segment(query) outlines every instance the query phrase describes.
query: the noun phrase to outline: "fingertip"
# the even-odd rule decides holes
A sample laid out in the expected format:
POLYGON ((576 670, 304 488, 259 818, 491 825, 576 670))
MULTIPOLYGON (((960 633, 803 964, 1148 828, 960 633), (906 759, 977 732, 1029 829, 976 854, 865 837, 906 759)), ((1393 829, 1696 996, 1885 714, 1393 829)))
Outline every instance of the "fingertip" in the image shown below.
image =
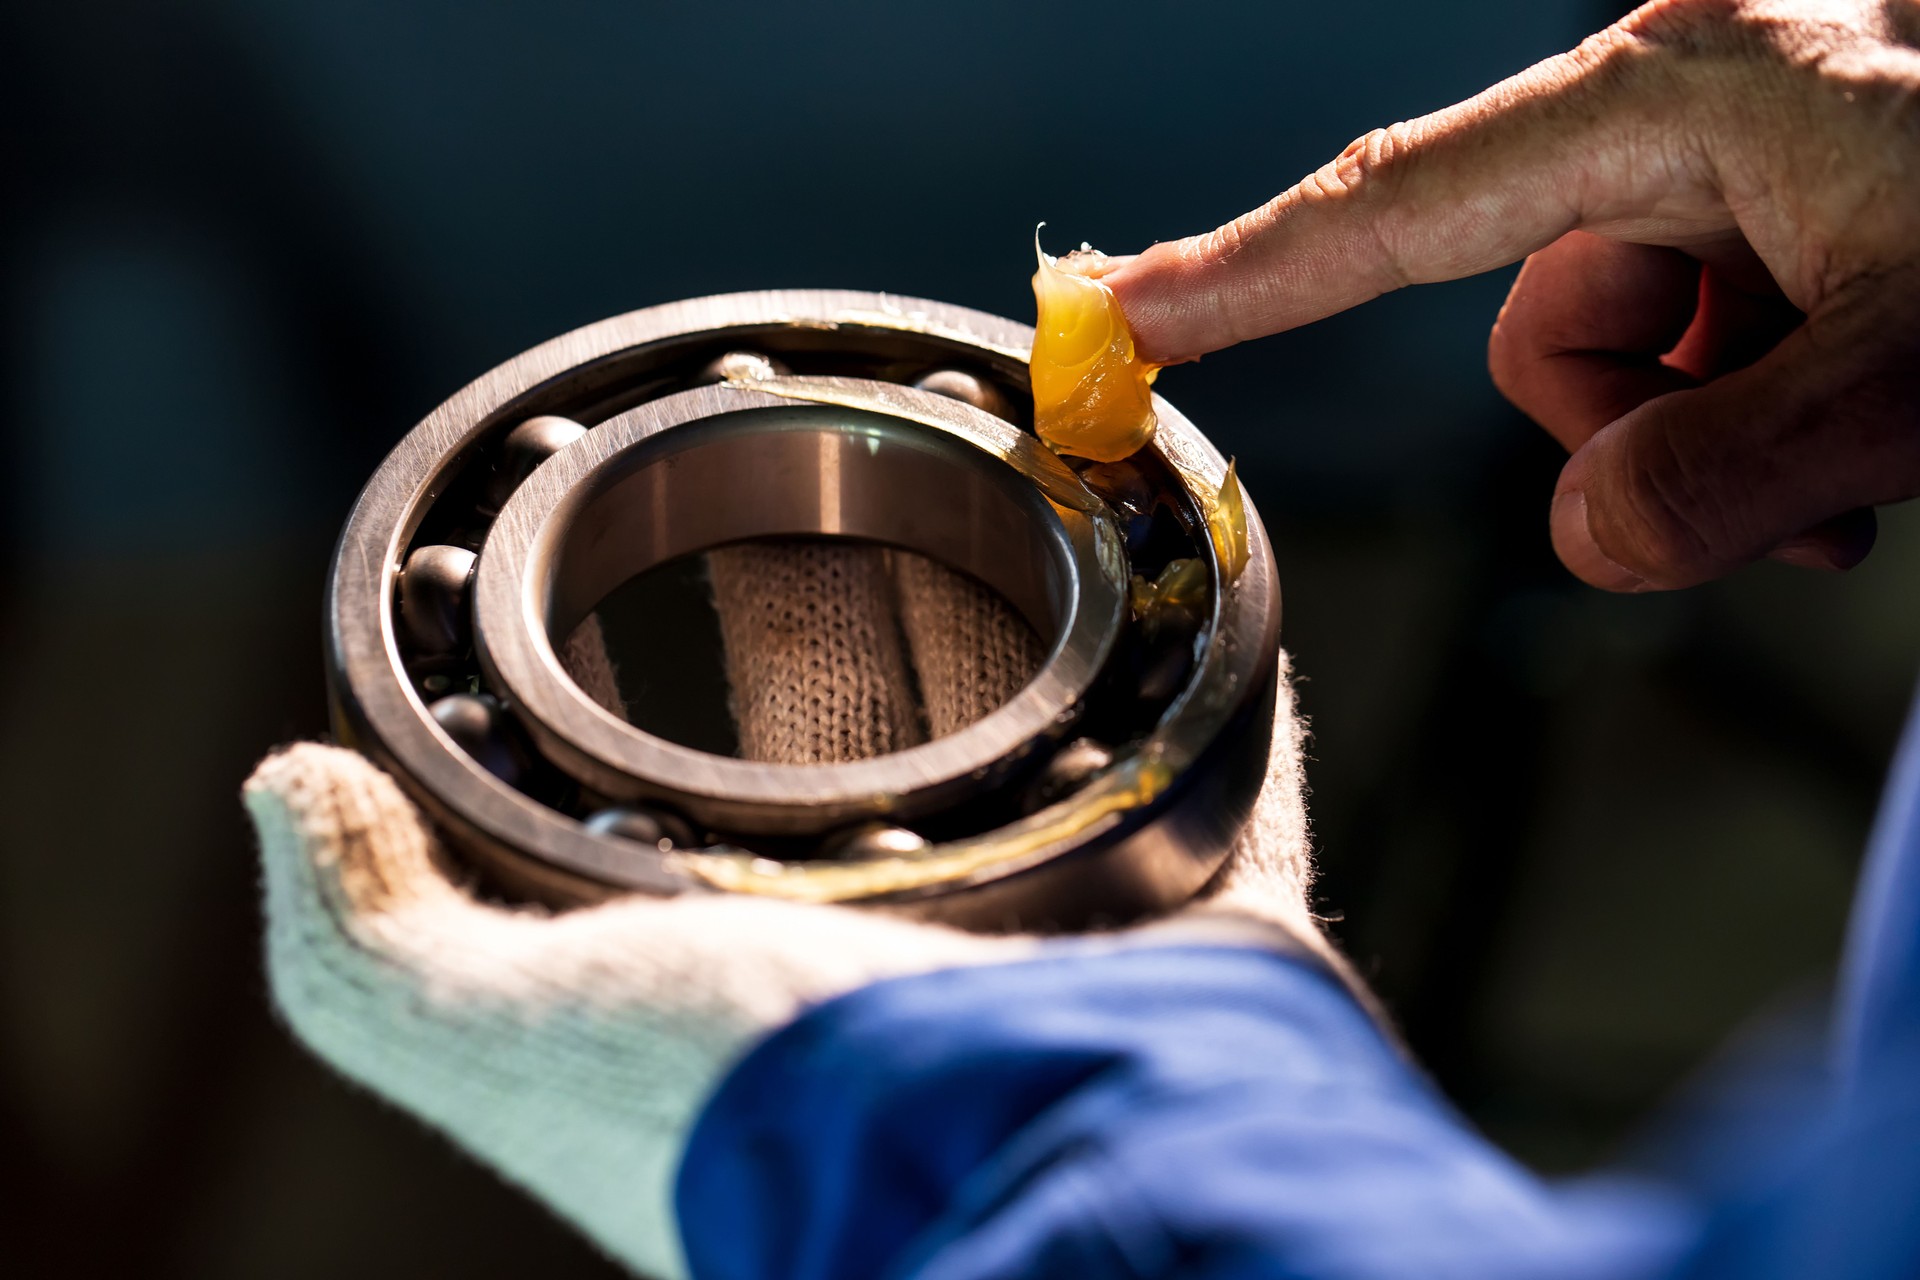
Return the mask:
POLYGON ((262 760, 242 786, 242 802, 251 820, 271 871, 273 864, 288 857, 304 857, 313 811, 330 786, 327 780, 335 775, 333 754, 352 755, 321 743, 301 742, 278 748, 262 760))
POLYGON ((291 743, 274 750, 258 764, 243 786, 243 793, 248 796, 265 793, 310 800, 315 793, 326 789, 342 778, 379 772, 357 753, 327 743, 305 741, 291 743))
POLYGON ((1636 593, 1652 590, 1651 584, 1613 560, 1602 551, 1592 533, 1586 496, 1579 488, 1563 488, 1554 498, 1550 514, 1550 530, 1553 546, 1564 566, 1577 577, 1592 586, 1613 592, 1636 593))
POLYGON ((326 885, 328 895, 337 894, 342 908, 354 913, 372 913, 453 891, 435 870, 431 838, 423 819, 392 778, 357 753, 327 744, 299 742, 272 754, 258 766, 243 788, 243 799, 259 838, 269 886, 326 885))
POLYGON ((1651 399, 1697 385, 1689 376, 1664 364, 1661 358, 1684 333, 1697 297, 1698 264, 1677 251, 1619 242, 1575 230, 1527 257, 1488 336, 1488 367, 1497 390, 1572 452, 1583 447, 1598 431, 1651 399))
POLYGON ((1844 572, 1859 565, 1871 551, 1877 538, 1877 518, 1871 508, 1861 508, 1829 520, 1775 548, 1768 558, 1793 566, 1827 572, 1844 572))
POLYGON ((1805 540, 1795 540, 1779 547, 1769 554, 1768 558, 1778 562, 1800 568, 1826 572, 1839 572, 1853 566, 1837 563, 1826 549, 1813 542, 1805 540))
POLYGON ((1099 278, 1111 289, 1133 333, 1137 353, 1148 362, 1162 366, 1185 362, 1203 355, 1202 340, 1191 322, 1193 292, 1180 284, 1186 274, 1185 264, 1172 244, 1162 243, 1122 260, 1099 278))

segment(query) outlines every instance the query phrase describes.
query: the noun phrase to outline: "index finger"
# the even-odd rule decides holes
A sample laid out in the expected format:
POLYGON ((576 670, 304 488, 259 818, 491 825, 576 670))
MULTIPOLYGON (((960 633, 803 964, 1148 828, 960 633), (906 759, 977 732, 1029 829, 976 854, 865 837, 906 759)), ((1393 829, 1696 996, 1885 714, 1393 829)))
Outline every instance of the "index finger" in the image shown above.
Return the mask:
POLYGON ((1156 245, 1104 278, 1121 301, 1144 357, 1162 365, 1320 319, 1406 285, 1459 278, 1515 262, 1576 228, 1630 225, 1636 239, 1663 242, 1723 231, 1734 223, 1708 185, 1690 172, 1686 112, 1673 110, 1665 79, 1649 64, 1657 49, 1628 26, 1617 26, 1454 107, 1369 133, 1276 199, 1208 234, 1156 245))

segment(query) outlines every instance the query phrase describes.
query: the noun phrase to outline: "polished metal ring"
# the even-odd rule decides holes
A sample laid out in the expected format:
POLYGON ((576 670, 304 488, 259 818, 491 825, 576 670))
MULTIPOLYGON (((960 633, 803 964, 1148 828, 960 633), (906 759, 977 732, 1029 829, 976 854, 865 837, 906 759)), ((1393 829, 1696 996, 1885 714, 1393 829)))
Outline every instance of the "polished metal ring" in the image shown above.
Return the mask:
POLYGON ((1024 411, 1030 329, 977 311, 889 295, 792 291, 720 296, 643 310, 576 330, 509 361, 456 394, 405 437, 368 483, 343 530, 329 585, 327 648, 337 736, 392 771, 456 848, 501 891, 566 904, 621 893, 729 892, 879 906, 980 929, 1079 928, 1123 922, 1189 898, 1218 868, 1258 794, 1272 732, 1280 598, 1266 534, 1248 506, 1245 565, 1222 564, 1207 522, 1228 467, 1199 431, 1160 398, 1155 443, 1125 463, 1092 466, 1056 456, 1033 437, 1024 411), (1049 645, 1037 673, 1007 704, 962 730, 892 754, 840 764, 774 765, 715 755, 657 737, 604 708, 569 676, 558 651, 600 602, 634 575, 687 554, 779 534, 854 537, 912 550, 981 581, 1011 605, 1049 645), (1201 607, 1146 616, 1141 588, 1177 560, 1202 566, 1208 587, 1201 607))

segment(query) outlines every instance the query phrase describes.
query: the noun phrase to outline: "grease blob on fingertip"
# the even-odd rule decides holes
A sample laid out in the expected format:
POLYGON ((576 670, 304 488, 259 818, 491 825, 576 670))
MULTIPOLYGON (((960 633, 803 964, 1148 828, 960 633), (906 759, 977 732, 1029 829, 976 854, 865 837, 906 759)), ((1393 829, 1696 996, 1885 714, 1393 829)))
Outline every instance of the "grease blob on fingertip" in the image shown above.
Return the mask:
POLYGON ((1038 265, 1033 280, 1038 312, 1031 367, 1036 433, 1058 452, 1102 462, 1118 461, 1136 452, 1152 439, 1156 425, 1150 386, 1158 367, 1139 360, 1130 326, 1112 290, 1098 279, 1107 259, 1089 247, 1057 259, 1043 253, 1036 228, 1035 251, 1038 265))

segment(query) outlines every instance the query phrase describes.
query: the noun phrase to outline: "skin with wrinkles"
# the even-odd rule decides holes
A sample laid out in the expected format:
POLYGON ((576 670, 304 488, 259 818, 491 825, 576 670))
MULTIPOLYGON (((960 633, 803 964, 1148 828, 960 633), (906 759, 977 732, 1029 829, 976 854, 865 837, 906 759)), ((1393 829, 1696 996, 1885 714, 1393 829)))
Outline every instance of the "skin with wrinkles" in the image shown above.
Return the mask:
POLYGON ((1271 202, 1206 235, 1155 246, 1104 277, 1130 318, 1143 357, 1164 364, 1310 322, 1408 284, 1456 278, 1527 259, 1491 337, 1490 364, 1498 386, 1572 452, 1553 499, 1551 531, 1561 559, 1585 581, 1619 591, 1691 586, 1765 555, 1818 568, 1851 568, 1872 546, 1874 506, 1920 494, 1920 5, 1920 0, 1659 0, 1579 45, 1449 109, 1371 132, 1271 202))

